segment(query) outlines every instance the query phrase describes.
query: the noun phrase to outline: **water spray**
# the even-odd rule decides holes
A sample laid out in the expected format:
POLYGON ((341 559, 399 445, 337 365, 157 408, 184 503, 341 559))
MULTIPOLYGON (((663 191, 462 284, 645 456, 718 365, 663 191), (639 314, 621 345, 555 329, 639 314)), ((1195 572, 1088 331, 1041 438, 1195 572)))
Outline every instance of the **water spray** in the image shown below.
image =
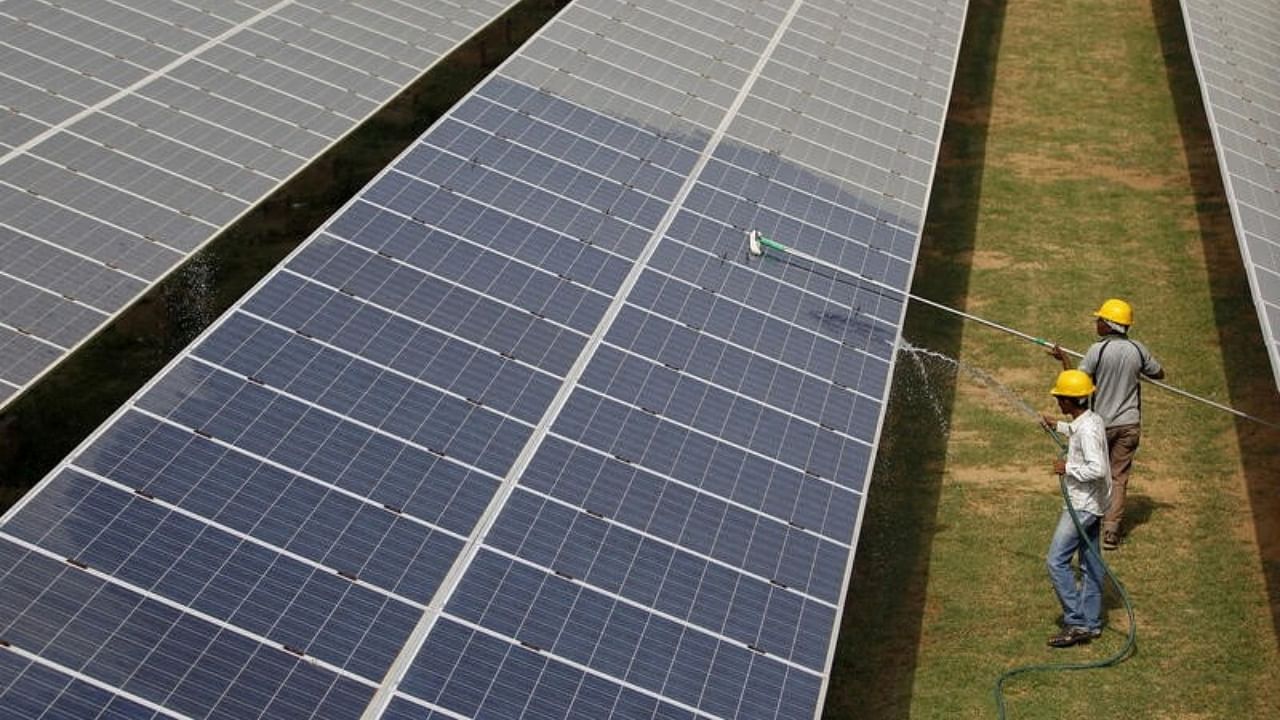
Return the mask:
MULTIPOLYGON (((1036 337, 1018 330, 960 310, 864 276, 817 257, 793 249, 767 237, 753 229, 747 232, 748 250, 751 256, 763 256, 768 249, 799 258, 839 273, 853 276, 866 283, 903 296, 908 299, 933 307, 1046 348, 1057 347, 1067 354, 1077 358, 1083 357, 1082 353, 1062 347, 1047 339, 1036 337)), ((1245 419, 1273 428, 1280 429, 1280 424, 1265 420, 1220 403, 1196 395, 1158 380, 1140 376, 1141 380, 1188 399, 1194 400, 1245 419)))

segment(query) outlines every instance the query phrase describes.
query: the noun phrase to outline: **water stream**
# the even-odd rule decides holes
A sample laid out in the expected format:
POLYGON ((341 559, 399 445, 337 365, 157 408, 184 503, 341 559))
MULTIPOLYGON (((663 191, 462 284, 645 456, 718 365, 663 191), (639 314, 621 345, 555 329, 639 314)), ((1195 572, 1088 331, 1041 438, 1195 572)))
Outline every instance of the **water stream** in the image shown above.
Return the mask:
MULTIPOLYGON (((921 390, 928 401, 937 422, 943 434, 949 431, 948 423, 940 398, 942 394, 935 386, 939 376, 932 370, 936 367, 943 367, 950 377, 958 377, 962 373, 992 391, 1015 409, 1033 418, 1039 418, 1041 414, 1006 385, 981 368, 964 363, 947 355, 913 344, 903 338, 899 341, 898 350, 910 359, 921 381, 921 390)), ((894 391, 915 392, 908 386, 894 391)))

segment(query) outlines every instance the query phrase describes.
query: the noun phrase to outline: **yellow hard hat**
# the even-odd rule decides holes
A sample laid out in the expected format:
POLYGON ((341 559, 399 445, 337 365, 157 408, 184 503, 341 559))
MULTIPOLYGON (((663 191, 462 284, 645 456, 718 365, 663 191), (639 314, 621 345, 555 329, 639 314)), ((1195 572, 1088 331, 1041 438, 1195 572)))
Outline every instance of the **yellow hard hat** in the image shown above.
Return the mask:
POLYGON ((1051 395, 1077 398, 1087 397, 1094 392, 1094 383, 1088 374, 1079 370, 1064 370, 1059 374, 1053 387, 1050 391, 1051 395))
POLYGON ((1133 321, 1133 315, 1132 308, 1129 303, 1119 299, 1112 298, 1105 301, 1099 309, 1093 314, 1097 317, 1125 326, 1131 326, 1133 321))

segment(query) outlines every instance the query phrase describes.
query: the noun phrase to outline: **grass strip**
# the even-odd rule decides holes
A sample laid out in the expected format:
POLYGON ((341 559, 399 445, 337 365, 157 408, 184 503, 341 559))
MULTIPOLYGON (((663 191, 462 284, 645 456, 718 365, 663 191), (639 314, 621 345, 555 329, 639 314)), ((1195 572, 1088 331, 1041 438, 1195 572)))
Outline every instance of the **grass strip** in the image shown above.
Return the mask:
MULTIPOLYGON (((1176 386, 1265 418, 1280 416, 1200 102, 1176 0, 1141 3, 977 0, 973 3, 913 292, 1081 350, 1093 340, 1091 312, 1107 297, 1127 297, 1136 307, 1135 336, 1150 344, 1176 386)), ((826 706, 826 718, 994 718, 989 685, 1002 670, 1020 664, 1105 657, 1124 641, 1119 625, 1093 644, 1059 652, 1044 646, 1058 612, 1042 559, 1061 502, 1049 465, 1054 450, 1021 409, 977 381, 900 359, 826 706)), ((1144 436, 1130 486, 1130 541, 1109 559, 1138 604, 1138 651, 1116 669, 1021 678, 1006 688, 1010 718, 1058 718, 1076 715, 1179 718, 1280 716, 1276 607, 1280 607, 1280 505, 1271 468, 1280 466, 1280 437, 1273 431, 1149 387, 1145 395, 1144 436)), ((906 338, 988 372, 1022 399, 1047 413, 1055 364, 1035 347, 916 304, 908 313, 906 338)), ((1123 614, 1112 597, 1109 619, 1122 625, 1123 614)))

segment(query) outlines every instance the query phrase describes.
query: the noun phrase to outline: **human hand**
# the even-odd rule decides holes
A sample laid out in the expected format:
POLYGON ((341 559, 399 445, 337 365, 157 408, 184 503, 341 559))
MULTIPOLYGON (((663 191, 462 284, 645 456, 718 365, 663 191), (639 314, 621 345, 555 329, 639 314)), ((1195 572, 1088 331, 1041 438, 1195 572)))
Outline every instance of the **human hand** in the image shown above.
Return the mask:
POLYGON ((1048 431, 1054 431, 1056 427, 1056 421, 1048 415, 1041 415, 1039 422, 1042 428, 1048 431))
POLYGON ((1064 459, 1059 458, 1054 461, 1053 469, 1056 475, 1061 475, 1065 474, 1066 463, 1064 459))

